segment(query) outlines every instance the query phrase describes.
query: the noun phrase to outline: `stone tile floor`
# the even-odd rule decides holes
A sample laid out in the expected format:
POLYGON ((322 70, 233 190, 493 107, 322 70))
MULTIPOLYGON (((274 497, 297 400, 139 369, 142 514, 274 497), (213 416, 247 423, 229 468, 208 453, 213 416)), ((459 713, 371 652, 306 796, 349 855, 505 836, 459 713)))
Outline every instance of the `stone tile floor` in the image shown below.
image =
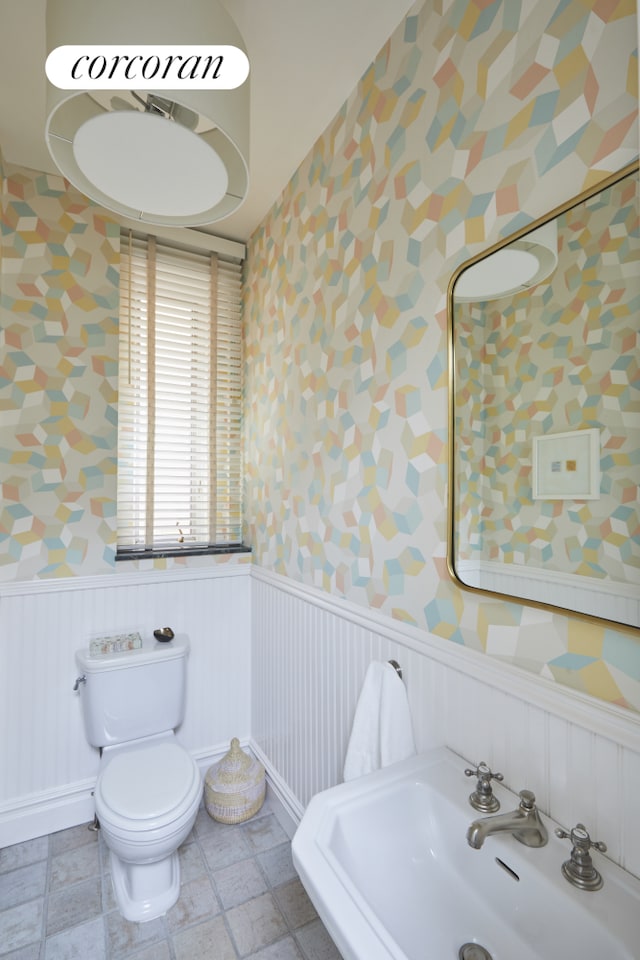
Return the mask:
POLYGON ((0 958, 9 960, 240 960, 340 960, 339 954, 304 891, 292 863, 289 840, 267 802, 256 817, 242 824, 229 826, 214 822, 202 807, 192 833, 181 849, 181 892, 178 902, 165 917, 137 925, 123 919, 116 907, 111 886, 108 852, 99 833, 89 831, 86 826, 76 827, 0 850, 0 958))

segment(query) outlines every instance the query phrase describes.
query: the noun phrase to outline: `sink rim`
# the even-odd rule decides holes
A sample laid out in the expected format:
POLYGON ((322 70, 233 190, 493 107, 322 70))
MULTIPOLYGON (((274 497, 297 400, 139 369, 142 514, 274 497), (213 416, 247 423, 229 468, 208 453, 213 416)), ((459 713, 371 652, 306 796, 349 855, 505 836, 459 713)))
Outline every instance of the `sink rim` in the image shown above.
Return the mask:
MULTIPOLYGON (((460 793, 454 799, 457 817, 460 807, 467 824, 481 816, 468 805, 463 771, 470 763, 446 747, 436 747, 402 762, 324 791, 312 798, 301 824, 293 838, 292 856, 302 881, 332 937, 347 959, 365 957, 377 960, 411 960, 392 932, 372 908, 330 846, 330 840, 342 813, 347 813, 362 804, 382 802, 386 793, 394 793, 401 783, 423 784, 450 799, 444 789, 439 790, 437 781, 429 783, 429 769, 443 762, 460 770, 460 793)), ((640 881, 603 856, 598 854, 598 866, 605 880, 605 889, 595 893, 574 889, 561 876, 561 863, 569 856, 570 848, 555 837, 551 847, 533 851, 515 842, 509 834, 491 836, 485 845, 492 859, 506 849, 506 861, 521 863, 552 877, 558 888, 579 911, 596 912, 593 921, 604 939, 610 936, 622 956, 633 956, 628 930, 612 930, 600 915, 609 912, 605 907, 607 883, 614 886, 613 894, 623 891, 640 906, 640 881)), ((503 785, 496 785, 495 792, 501 798, 503 810, 517 807, 517 796, 503 785)), ((551 841, 556 823, 543 814, 551 841)), ((505 929, 518 936, 518 932, 505 921, 505 929)), ((528 882, 538 883, 546 877, 539 876, 528 882)), ((480 852, 469 849, 472 856, 480 852)))

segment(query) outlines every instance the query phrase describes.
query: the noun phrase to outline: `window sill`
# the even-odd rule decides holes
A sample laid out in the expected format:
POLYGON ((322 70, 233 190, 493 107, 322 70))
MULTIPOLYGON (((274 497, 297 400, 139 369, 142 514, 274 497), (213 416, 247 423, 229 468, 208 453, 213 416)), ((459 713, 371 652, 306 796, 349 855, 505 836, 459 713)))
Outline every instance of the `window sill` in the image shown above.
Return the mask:
POLYGON ((116 562, 138 560, 189 557, 229 554, 247 554, 252 552, 251 548, 243 544, 233 544, 231 545, 215 545, 203 547, 169 548, 130 550, 117 552, 115 556, 116 562))

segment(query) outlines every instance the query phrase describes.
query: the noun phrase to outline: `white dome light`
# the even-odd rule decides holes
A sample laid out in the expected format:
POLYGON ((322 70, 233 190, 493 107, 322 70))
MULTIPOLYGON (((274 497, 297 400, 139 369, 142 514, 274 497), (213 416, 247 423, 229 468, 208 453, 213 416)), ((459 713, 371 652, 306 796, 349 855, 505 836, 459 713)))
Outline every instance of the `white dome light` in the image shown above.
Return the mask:
POLYGON ((125 207, 138 208, 145 215, 168 217, 194 216, 216 206, 225 195, 228 185, 227 171, 218 154, 203 140, 190 130, 155 114, 119 111, 93 117, 78 128, 73 143, 73 154, 80 170, 103 194, 125 207))
MULTIPOLYGON (((46 143, 59 171, 80 191, 106 209, 138 222, 171 226, 202 226, 231 215, 240 207, 248 192, 249 118, 249 79, 234 88, 203 89, 187 87, 177 90, 67 90, 47 84, 46 143)), ((132 44, 154 48, 204 45, 244 49, 243 39, 228 12, 215 0, 112 0, 102 3, 83 0, 47 0, 47 51, 70 45, 124 48, 132 44)))
POLYGON ((554 220, 486 256, 463 271, 456 281, 454 287, 454 302, 483 302, 514 294, 538 284, 550 276, 557 265, 557 222, 554 220))

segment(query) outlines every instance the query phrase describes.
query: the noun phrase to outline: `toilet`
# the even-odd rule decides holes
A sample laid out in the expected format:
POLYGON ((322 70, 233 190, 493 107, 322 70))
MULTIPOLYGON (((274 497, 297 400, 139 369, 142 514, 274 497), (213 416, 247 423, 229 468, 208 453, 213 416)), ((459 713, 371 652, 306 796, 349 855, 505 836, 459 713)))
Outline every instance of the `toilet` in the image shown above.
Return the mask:
POLYGON ((88 648, 76 652, 83 720, 88 742, 102 751, 94 797, 96 812, 111 861, 112 882, 118 907, 125 919, 137 922, 152 920, 166 913, 177 902, 180 886, 178 848, 191 832, 202 797, 202 779, 196 762, 176 738, 175 731, 183 720, 185 709, 186 665, 189 648, 187 639, 177 637, 169 642, 145 640, 139 649, 92 657, 88 648))

